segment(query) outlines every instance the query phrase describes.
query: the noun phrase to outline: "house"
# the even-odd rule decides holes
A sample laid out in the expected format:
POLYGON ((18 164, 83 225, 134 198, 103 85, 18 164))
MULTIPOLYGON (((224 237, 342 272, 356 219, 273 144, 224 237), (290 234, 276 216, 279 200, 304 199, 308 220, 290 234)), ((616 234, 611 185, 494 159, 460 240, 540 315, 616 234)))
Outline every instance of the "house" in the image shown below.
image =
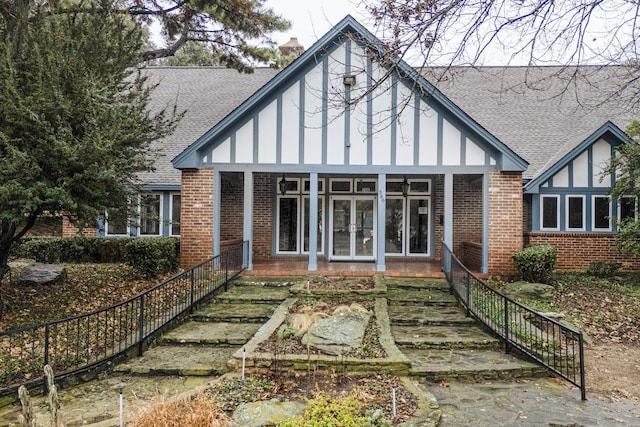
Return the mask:
POLYGON ((152 151, 162 155, 156 162, 156 171, 140 176, 146 184, 140 200, 140 219, 135 227, 106 221, 98 225, 98 235, 181 236, 181 265, 188 267, 221 252, 221 242, 241 239, 250 241, 249 263, 282 260, 303 260, 309 272, 318 269, 318 262, 371 262, 377 271, 385 271, 387 262, 439 260, 442 241, 470 268, 489 275, 514 273, 512 255, 528 244, 549 243, 558 249, 558 269, 583 270, 591 260, 621 260, 627 268, 638 268, 638 259, 623 257, 614 250, 616 219, 637 215, 636 199, 610 200, 608 191, 615 177, 601 174, 616 146, 630 141, 623 130, 635 117, 622 99, 609 96, 626 72, 625 67, 583 67, 579 79, 561 67, 473 67, 416 70, 401 60, 388 67, 377 61, 379 41, 349 15, 283 70, 260 69, 248 75, 221 68, 149 68, 150 80, 160 83, 153 100, 162 106, 175 102, 188 112, 173 135, 155 143, 152 151))

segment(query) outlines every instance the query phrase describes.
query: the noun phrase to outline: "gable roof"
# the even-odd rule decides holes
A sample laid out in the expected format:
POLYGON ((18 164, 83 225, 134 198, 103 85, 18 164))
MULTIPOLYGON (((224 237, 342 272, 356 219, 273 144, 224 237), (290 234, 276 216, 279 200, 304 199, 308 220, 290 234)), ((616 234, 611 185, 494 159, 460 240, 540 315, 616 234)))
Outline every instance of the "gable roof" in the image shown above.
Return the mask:
MULTIPOLYGON (((291 64, 258 90, 237 108, 205 133, 192 144, 174 158, 171 162, 176 169, 201 167, 201 161, 198 155, 198 150, 223 136, 235 122, 253 109, 266 98, 282 88, 286 82, 309 67, 317 63, 317 59, 322 56, 345 37, 364 43, 368 49, 377 50, 379 55, 383 54, 381 42, 355 19, 348 15, 291 64)), ((523 171, 527 169, 528 163, 510 148, 479 124, 475 120, 448 98, 422 75, 404 61, 400 60, 395 63, 401 77, 417 83, 418 92, 428 96, 430 104, 437 105, 468 127, 502 155, 501 168, 505 170, 512 170, 523 171)))
POLYGON ((549 162, 550 166, 544 169, 525 186, 525 193, 537 193, 540 186, 567 165, 568 163, 576 158, 590 146, 601 139, 607 140, 615 145, 626 143, 630 141, 630 137, 617 126, 610 121, 608 121, 576 145, 573 145, 570 151, 562 150, 552 157, 549 162))

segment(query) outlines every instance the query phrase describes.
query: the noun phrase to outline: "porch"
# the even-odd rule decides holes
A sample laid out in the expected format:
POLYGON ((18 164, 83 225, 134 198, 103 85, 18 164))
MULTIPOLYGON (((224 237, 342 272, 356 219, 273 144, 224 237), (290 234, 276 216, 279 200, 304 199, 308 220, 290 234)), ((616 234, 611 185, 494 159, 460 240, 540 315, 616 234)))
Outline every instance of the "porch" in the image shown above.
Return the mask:
POLYGON ((441 269, 439 260, 404 260, 400 261, 386 260, 386 271, 382 272, 376 271, 376 264, 372 262, 338 262, 318 261, 318 269, 314 271, 308 271, 308 260, 272 260, 253 263, 253 270, 245 270, 242 275, 249 276, 304 276, 308 275, 331 276, 372 276, 376 274, 390 277, 445 278, 441 269))

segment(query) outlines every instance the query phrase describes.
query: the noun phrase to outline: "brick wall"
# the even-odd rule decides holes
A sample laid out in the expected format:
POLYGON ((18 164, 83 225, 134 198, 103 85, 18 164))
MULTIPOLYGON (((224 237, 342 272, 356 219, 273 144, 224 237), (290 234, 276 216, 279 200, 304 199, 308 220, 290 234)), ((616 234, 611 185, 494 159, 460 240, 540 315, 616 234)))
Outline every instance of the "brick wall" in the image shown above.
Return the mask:
POLYGON ((244 173, 229 172, 221 174, 221 187, 220 234, 221 241, 243 239, 244 191, 244 173))
POLYGON ((523 249, 523 209, 522 186, 522 173, 509 172, 489 171, 489 264, 488 269, 490 274, 512 274, 517 273, 512 257, 513 253, 523 249))
MULTIPOLYGON (((62 237, 74 237, 80 235, 79 229, 72 223, 70 219, 67 215, 62 215, 61 234, 62 237)), ((98 234, 96 228, 92 227, 83 227, 83 235, 89 237, 94 237, 98 234)))
POLYGON ((273 212, 273 197, 275 186, 275 181, 274 176, 268 173, 254 173, 253 230, 253 257, 254 261, 262 261, 272 259, 272 245, 273 237, 272 230, 275 226, 274 221, 275 212, 273 212))
POLYGON ((524 243, 527 245, 542 244, 554 246, 557 252, 556 270, 571 271, 585 271, 591 261, 617 261, 622 263, 625 270, 638 270, 640 266, 640 258, 624 256, 615 250, 615 235, 608 233, 535 233, 531 232, 524 235, 524 243))
POLYGON ((182 268, 190 268, 207 259, 213 255, 213 196, 214 174, 213 169, 190 169, 182 171, 181 208, 181 243, 180 264, 182 268))
POLYGON ((434 252, 433 257, 436 259, 440 259, 441 253, 441 246, 444 236, 444 227, 441 223, 440 219, 444 214, 444 175, 437 175, 432 178, 432 201, 434 209, 434 237, 433 235, 434 243, 434 252))
POLYGON ((482 176, 472 175, 454 175, 453 204, 453 251, 467 267, 472 267, 467 264, 468 260, 464 258, 465 251, 464 242, 482 243, 482 214, 483 210, 482 197, 482 176))

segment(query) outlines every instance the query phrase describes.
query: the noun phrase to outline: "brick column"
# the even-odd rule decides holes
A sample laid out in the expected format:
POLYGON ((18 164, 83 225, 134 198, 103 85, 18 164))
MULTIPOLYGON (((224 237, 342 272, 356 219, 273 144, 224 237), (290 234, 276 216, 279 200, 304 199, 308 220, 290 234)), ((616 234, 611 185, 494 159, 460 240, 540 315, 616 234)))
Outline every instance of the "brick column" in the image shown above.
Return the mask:
POLYGON ((496 171, 489 171, 489 237, 488 241, 489 251, 488 270, 489 274, 513 274, 518 272, 512 259, 512 254, 523 249, 523 220, 522 174, 518 172, 513 173, 496 171))
POLYGON ((180 254, 180 267, 185 268, 190 268, 213 256, 213 207, 214 169, 189 169, 182 171, 181 195, 180 254))

